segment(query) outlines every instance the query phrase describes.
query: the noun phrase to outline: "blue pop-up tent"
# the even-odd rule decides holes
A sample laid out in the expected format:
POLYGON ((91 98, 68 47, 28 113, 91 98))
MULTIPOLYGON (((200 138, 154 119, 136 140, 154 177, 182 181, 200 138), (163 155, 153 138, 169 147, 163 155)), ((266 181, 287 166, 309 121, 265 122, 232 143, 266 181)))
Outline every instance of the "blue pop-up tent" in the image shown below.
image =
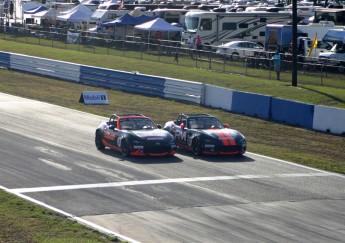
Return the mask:
POLYGON ((112 27, 128 25, 132 25, 132 26, 141 24, 152 20, 156 18, 157 17, 153 17, 145 15, 144 14, 137 17, 131 16, 131 15, 127 13, 125 14, 119 18, 113 21, 108 22, 104 23, 101 24, 101 27, 112 27))
POLYGON ((44 6, 40 6, 38 7, 24 11, 24 14, 34 14, 48 9, 48 8, 44 6))

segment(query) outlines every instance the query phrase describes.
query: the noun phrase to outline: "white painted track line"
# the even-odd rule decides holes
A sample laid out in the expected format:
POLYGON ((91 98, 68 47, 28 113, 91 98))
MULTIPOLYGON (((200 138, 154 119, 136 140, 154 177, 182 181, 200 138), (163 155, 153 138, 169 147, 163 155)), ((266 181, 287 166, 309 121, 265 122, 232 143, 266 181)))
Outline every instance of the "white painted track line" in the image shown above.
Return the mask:
POLYGON ((27 188, 9 189, 10 192, 15 193, 24 193, 41 192, 52 191, 71 190, 75 190, 96 188, 100 188, 121 187, 125 186, 148 185, 158 184, 179 183, 195 182, 208 181, 227 180, 248 179, 276 178, 299 177, 312 177, 329 176, 333 175, 329 173, 317 172, 319 173, 306 173, 284 174, 262 175, 247 175, 227 176, 205 177, 186 178, 164 179, 152 180, 132 181, 105 183, 91 184, 75 185, 59 186, 45 187, 27 188))

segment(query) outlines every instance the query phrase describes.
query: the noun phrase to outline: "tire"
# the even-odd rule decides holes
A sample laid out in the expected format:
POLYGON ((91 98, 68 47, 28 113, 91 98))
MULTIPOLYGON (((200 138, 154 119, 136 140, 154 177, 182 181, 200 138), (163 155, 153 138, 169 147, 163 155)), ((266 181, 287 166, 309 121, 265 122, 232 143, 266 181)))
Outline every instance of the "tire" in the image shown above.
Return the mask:
POLYGON ((231 54, 231 60, 236 61, 239 59, 239 53, 235 52, 231 54))
POLYGON ((102 150, 106 148, 105 147, 102 141, 102 136, 101 131, 97 131, 95 137, 95 145, 98 150, 102 150))
POLYGON ((127 140, 123 139, 121 143, 121 152, 122 156, 127 157, 131 156, 130 155, 130 148, 128 143, 127 140))
POLYGON ((194 138, 192 142, 192 150, 194 154, 194 155, 198 156, 202 154, 201 148, 201 144, 199 138, 194 138))

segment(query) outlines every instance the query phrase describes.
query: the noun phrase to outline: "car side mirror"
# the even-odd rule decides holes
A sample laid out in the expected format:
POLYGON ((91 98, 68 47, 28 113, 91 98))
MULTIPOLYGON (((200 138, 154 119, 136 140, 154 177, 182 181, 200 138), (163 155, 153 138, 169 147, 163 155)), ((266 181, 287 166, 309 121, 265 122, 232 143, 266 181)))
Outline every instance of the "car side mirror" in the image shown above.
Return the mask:
POLYGON ((160 124, 156 124, 159 129, 162 129, 162 126, 160 124))
POLYGON ((224 124, 225 129, 226 128, 229 128, 229 124, 224 124))
POLYGON ((185 124, 183 123, 181 123, 180 128, 183 130, 185 128, 185 124))

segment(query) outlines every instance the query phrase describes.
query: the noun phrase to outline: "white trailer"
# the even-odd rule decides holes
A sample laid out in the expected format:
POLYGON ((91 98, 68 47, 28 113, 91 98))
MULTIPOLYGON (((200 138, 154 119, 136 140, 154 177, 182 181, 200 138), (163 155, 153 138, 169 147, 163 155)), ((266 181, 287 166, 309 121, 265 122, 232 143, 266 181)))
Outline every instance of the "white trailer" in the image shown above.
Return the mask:
POLYGON ((286 24, 290 21, 292 16, 291 12, 262 12, 258 11, 254 12, 227 12, 223 13, 217 12, 195 11, 189 11, 185 16, 185 26, 186 30, 182 33, 182 37, 185 41, 191 34, 194 39, 199 35, 204 45, 217 45, 235 40, 244 40, 256 42, 263 45, 265 40, 265 28, 267 24, 286 24))
POLYGON ((334 22, 330 21, 321 21, 318 23, 311 23, 307 25, 299 25, 297 26, 298 36, 313 38, 314 38, 316 35, 318 40, 322 40, 323 38, 330 29, 344 29, 344 26, 337 25, 336 26, 334 22))

